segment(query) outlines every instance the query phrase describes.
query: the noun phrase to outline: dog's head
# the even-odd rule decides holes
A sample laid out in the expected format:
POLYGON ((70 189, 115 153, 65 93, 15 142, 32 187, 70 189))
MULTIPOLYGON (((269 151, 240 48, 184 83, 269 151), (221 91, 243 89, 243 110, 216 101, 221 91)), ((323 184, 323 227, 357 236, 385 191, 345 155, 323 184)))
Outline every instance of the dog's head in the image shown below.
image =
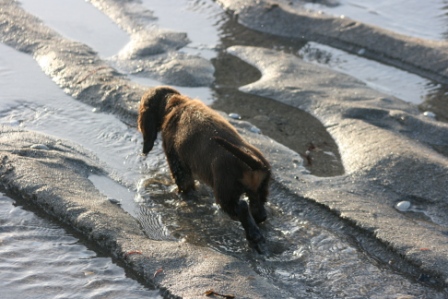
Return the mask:
POLYGON ((140 102, 138 121, 138 130, 142 133, 144 141, 142 154, 147 155, 152 149, 157 136, 157 132, 160 130, 165 112, 165 109, 169 96, 173 94, 181 94, 176 90, 167 86, 162 86, 160 87, 152 88, 143 95, 140 102))

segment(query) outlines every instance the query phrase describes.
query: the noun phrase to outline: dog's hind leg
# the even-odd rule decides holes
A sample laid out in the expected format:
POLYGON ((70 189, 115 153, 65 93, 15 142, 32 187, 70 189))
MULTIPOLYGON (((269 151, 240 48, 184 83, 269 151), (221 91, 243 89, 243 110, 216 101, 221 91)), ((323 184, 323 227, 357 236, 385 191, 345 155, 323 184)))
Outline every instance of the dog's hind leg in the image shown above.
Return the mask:
POLYGON ((265 202, 265 201, 262 200, 262 194, 255 192, 250 191, 246 193, 249 199, 249 205, 251 214, 257 224, 262 222, 266 220, 267 216, 266 210, 264 206, 265 202))
POLYGON ((264 253, 264 248, 265 240, 249 210, 249 207, 246 201, 240 199, 242 192, 238 186, 238 182, 228 182, 224 179, 218 180, 215 179, 214 191, 215 197, 221 207, 232 219, 240 221, 245 231, 249 246, 254 249, 259 253, 264 253))
POLYGON ((261 184, 256 192, 249 190, 246 193, 249 198, 249 203, 251 213, 253 217, 257 224, 262 222, 266 220, 267 216, 266 210, 264 205, 267 201, 268 191, 268 184, 269 178, 265 178, 261 184))
POLYGON ((186 194, 190 191, 195 189, 194 180, 190 168, 182 163, 178 155, 174 150, 170 150, 170 151, 166 153, 167 160, 173 177, 178 188, 179 193, 186 194))
POLYGON ((249 242, 249 246, 254 249, 259 253, 264 253, 265 240, 249 210, 247 203, 243 200, 239 200, 235 208, 238 218, 242 225, 246 233, 246 238, 249 242))

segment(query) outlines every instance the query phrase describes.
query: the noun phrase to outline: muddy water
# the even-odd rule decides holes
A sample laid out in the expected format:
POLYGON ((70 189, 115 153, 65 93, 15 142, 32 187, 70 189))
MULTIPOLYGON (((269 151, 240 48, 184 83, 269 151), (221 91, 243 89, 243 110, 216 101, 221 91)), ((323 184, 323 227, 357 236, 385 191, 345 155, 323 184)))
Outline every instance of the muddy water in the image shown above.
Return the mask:
MULTIPOLYGON (((74 141, 97 155, 104 166, 122 185, 103 177, 90 177, 91 181, 107 196, 120 202, 124 209, 139 219, 149 238, 160 240, 182 239, 186 242, 209 247, 226 254, 234 255, 250 263, 257 272, 275 282, 279 287, 297 290, 297 297, 310 298, 350 297, 396 297, 402 294, 412 294, 416 297, 441 298, 435 291, 426 289, 415 280, 420 276, 404 266, 395 269, 385 265, 390 261, 386 251, 379 243, 363 247, 354 232, 348 237, 337 217, 315 207, 304 206, 301 210, 288 210, 288 200, 295 200, 274 185, 272 193, 285 200, 282 206, 268 205, 270 219, 261 227, 270 242, 271 255, 264 258, 255 256, 247 250, 241 227, 224 215, 213 202, 210 190, 200 185, 196 201, 180 201, 169 178, 166 163, 139 157, 141 138, 134 128, 130 128, 111 116, 97 112, 65 95, 41 71, 30 57, 0 45, 1 82, 0 122, 42 132, 74 141), (151 169, 164 169, 165 176, 153 177, 151 169), (411 273, 410 277, 397 274, 396 270, 411 273), (356 281, 350 278, 350 273, 355 273, 356 281)), ((227 47, 238 44, 266 47, 297 54, 307 41, 294 41, 270 36, 248 30, 238 25, 226 15, 211 1, 143 1, 159 18, 160 26, 188 33, 192 43, 182 50, 212 59, 216 70, 216 81, 213 88, 185 88, 182 92, 207 100, 216 108, 229 113, 235 112, 258 127, 266 134, 302 154, 309 170, 316 175, 337 175, 343 173, 337 146, 318 121, 306 113, 264 98, 246 95, 238 91, 238 87, 256 80, 260 76, 259 72, 224 52, 227 47)), ((91 46, 104 57, 112 55, 122 47, 122 42, 111 39, 101 43, 116 49, 110 53, 102 50, 82 34, 77 39, 91 46)), ((83 14, 92 6, 77 3, 71 10, 83 14)), ((69 37, 72 29, 65 31, 48 19, 47 23, 69 37)), ((118 35, 119 30, 113 26, 102 30, 118 35)), ((152 154, 161 157, 162 151, 159 143, 152 154)), ((160 84, 148 79, 140 79, 148 85, 160 84)), ((90 20, 76 18, 82 25, 90 20)), ((22 287, 28 287, 28 281, 24 281, 22 287)), ((400 264, 394 260, 392 264, 400 264)))

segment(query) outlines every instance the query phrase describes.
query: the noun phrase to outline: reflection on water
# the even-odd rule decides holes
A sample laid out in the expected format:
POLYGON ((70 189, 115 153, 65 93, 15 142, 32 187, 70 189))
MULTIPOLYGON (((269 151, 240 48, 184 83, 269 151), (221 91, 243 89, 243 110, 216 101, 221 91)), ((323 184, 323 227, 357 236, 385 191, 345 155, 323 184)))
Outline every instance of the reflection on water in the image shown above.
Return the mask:
POLYGON ((110 258, 101 257, 81 243, 73 236, 67 233, 64 229, 53 223, 37 216, 33 213, 13 205, 14 201, 0 193, 0 297, 4 299, 17 298, 146 298, 161 298, 156 290, 149 290, 132 279, 128 278, 122 268, 114 264, 110 258))

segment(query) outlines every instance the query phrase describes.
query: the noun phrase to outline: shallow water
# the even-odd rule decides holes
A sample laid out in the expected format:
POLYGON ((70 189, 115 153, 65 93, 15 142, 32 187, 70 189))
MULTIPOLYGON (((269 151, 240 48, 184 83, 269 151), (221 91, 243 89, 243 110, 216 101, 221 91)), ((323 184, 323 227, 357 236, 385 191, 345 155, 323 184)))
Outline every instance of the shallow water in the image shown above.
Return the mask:
MULTIPOLYGON (((265 35, 255 39, 256 33, 235 37, 242 32, 229 32, 227 24, 234 23, 215 2, 207 0, 194 1, 188 0, 169 0, 165 1, 143 0, 141 5, 154 12, 157 26, 179 32, 186 32, 191 42, 179 51, 209 59, 216 59, 220 50, 229 46, 244 44, 268 47, 287 51, 295 47, 290 42, 265 35), (269 42, 261 39, 274 40, 269 42)), ((343 15, 395 31, 426 38, 441 38, 448 35, 448 18, 445 14, 447 9, 442 0, 433 0, 428 2, 395 0, 396 1, 363 1, 361 5, 355 1, 347 0, 343 1, 327 1, 333 5, 314 3, 307 3, 305 7, 326 12, 333 15, 343 15)), ((443 87, 419 76, 362 57, 362 53, 358 56, 321 44, 310 42, 303 47, 299 44, 295 46, 300 49, 297 54, 305 59, 353 76, 365 82, 369 87, 417 105, 423 103, 429 95, 433 95, 443 87)), ((30 0, 21 0, 23 7, 40 18, 47 24, 65 36, 86 43, 104 57, 108 57, 118 53, 129 40, 128 36, 116 25, 88 2, 71 0, 63 4, 56 0, 47 0, 43 3, 30 0), (80 13, 72 14, 73 10, 80 13), (47 6, 53 8, 48 11, 47 6)), ((173 86, 187 95, 198 98, 209 105, 216 99, 208 87, 196 88, 173 86)), ((149 86, 161 85, 163 82, 131 75, 133 81, 149 86)))
POLYGON ((352 76, 364 82, 371 88, 413 104, 418 105, 424 102, 427 94, 441 86, 432 82, 417 75, 371 60, 362 57, 362 51, 357 55, 350 54, 344 51, 340 50, 314 42, 309 42, 306 46, 301 49, 298 54, 306 61, 312 62, 332 69, 352 76))
MULTIPOLYGON (((170 179, 160 143, 156 145, 149 158, 140 157, 141 137, 135 128, 130 128, 111 115, 100 113, 64 94, 41 70, 33 58, 0 44, 0 123, 38 131, 75 142, 95 154, 117 182, 105 177, 91 176, 91 180, 99 190, 140 221, 148 237, 155 240, 168 240, 179 239, 239 257, 251 263, 258 273, 276 282, 281 287, 298 290, 296 296, 306 298, 353 297, 397 297, 403 294, 412 294, 418 297, 442 298, 419 284, 371 260, 371 254, 339 235, 340 230, 331 228, 330 222, 341 225, 336 219, 324 213, 318 215, 304 206, 302 211, 289 211, 287 201, 294 200, 280 190, 272 191, 286 201, 283 207, 268 205, 270 218, 261 228, 270 241, 271 257, 257 258, 247 249, 242 228, 223 214, 213 202, 210 189, 199 187, 197 202, 181 202, 170 179), (162 177, 153 177, 154 169, 158 169, 162 177)), ((155 11, 160 27, 187 32, 192 43, 182 50, 213 60, 218 72, 228 73, 217 79, 216 85, 211 88, 178 88, 182 92, 201 99, 227 112, 239 112, 245 119, 264 120, 259 117, 260 112, 251 106, 262 101, 282 116, 279 104, 269 99, 253 98, 237 91, 238 87, 256 80, 258 73, 249 67, 229 58, 222 50, 234 44, 256 45, 297 53, 306 42, 292 42, 247 30, 236 24, 211 1, 170 0, 165 2, 144 0, 142 4, 155 11), (230 69, 225 69, 233 63, 239 66, 232 70, 249 76, 235 76, 230 69), (237 105, 250 107, 242 112, 225 109, 239 109, 237 105)), ((374 63, 370 74, 384 73, 385 80, 361 78, 383 91, 392 93, 398 84, 403 91, 412 86, 406 94, 397 96, 417 104, 425 94, 426 81, 414 75, 404 76, 395 69, 374 63), (390 78, 397 79, 391 86, 390 78)), ((329 67, 341 70, 359 68, 354 75, 359 77, 370 64, 367 60, 328 49, 316 44, 311 44, 312 48, 330 52, 332 58, 325 62, 329 67)), ((104 57, 116 54, 126 41, 112 38, 97 45, 84 34, 80 34, 76 39, 91 46, 104 57), (107 53, 100 49, 106 44, 115 50, 107 53)), ((66 36, 71 37, 78 26, 91 26, 96 17, 75 18, 78 23, 63 29, 64 21, 50 23, 52 16, 39 15, 46 4, 36 8, 36 12, 45 22, 66 36)), ((81 15, 94 7, 80 0, 71 8, 81 15)), ((162 83, 145 78, 129 77, 134 81, 150 86, 162 83)), ((118 27, 109 27, 94 35, 117 34, 118 27)), ((304 112, 288 109, 294 117, 301 119, 304 112)), ((288 123, 282 122, 277 126, 288 133, 288 123)), ((23 291, 31 284, 28 280, 21 280, 23 291)), ((30 10, 34 1, 25 0, 25 8, 30 10)), ((283 143, 300 152, 287 138, 283 143)), ((40 230, 40 239, 48 237, 46 230, 40 230)), ((27 252, 28 258, 33 259, 35 253, 27 252)), ((102 271, 100 279, 109 279, 102 271)), ((316 136, 316 132, 310 132, 309 136, 316 136)), ((56 276, 53 283, 60 284, 56 276)), ((381 250, 372 246, 371 251, 381 250)), ((311 62, 314 56, 306 56, 311 62)), ((14 260, 9 268, 14 269, 14 260)), ((339 167, 336 174, 343 172, 339 167)))
POLYGON ((45 24, 54 29, 67 38, 82 42, 86 44, 98 52, 100 56, 104 58, 116 54, 129 40, 128 35, 115 24, 106 16, 86 1, 72 0, 66 0, 62 1, 54 0, 19 0, 23 8, 37 17, 42 20, 45 24))
POLYGON ((446 14, 448 9, 444 0, 430 0, 426 1, 416 0, 364 0, 362 1, 350 0, 311 1, 319 3, 308 3, 304 6, 315 11, 320 11, 333 16, 346 17, 406 35, 435 40, 446 40, 448 36, 448 18, 446 14))
POLYGON ((398 298, 409 295, 413 298, 444 298, 444 294, 421 286, 416 280, 419 277, 404 277, 392 269, 385 267, 383 263, 392 261, 398 265, 400 260, 392 260, 393 256, 388 253, 385 247, 371 242, 364 248, 360 248, 358 244, 369 243, 364 235, 339 222, 337 216, 320 209, 317 205, 310 207, 307 203, 295 203, 295 209, 289 209, 294 200, 291 195, 274 186, 272 193, 284 199, 284 205, 267 204, 268 220, 259 226, 268 241, 267 245, 269 254, 265 256, 256 255, 245 246, 244 232, 240 225, 222 212, 214 202, 211 190, 207 187, 198 184, 194 199, 184 201, 180 200, 169 177, 158 177, 141 181, 142 188, 139 193, 141 197, 142 209, 146 211, 147 221, 156 223, 150 229, 158 234, 150 237, 156 240, 169 240, 173 238, 196 245, 209 247, 221 253, 231 255, 251 264, 256 272, 274 282, 280 289, 295 290, 296 298, 377 298, 398 298), (162 215, 161 220, 153 219, 157 216, 162 215), (296 211, 298 204, 300 212, 296 211))
POLYGON ((66 94, 49 78, 45 75, 31 56, 17 51, 0 43, 0 60, 2 67, 0 71, 0 87, 2 91, 0 95, 0 123, 41 132, 64 139, 68 139, 79 144, 96 155, 109 171, 120 174, 120 178, 127 187, 139 177, 139 171, 142 167, 142 159, 139 154, 142 140, 141 135, 135 128, 130 128, 113 116, 99 112, 87 105, 75 100, 66 94))
POLYGON ((123 269, 117 265, 108 257, 102 257, 87 247, 77 238, 53 222, 38 216, 34 213, 15 205, 13 200, 0 193, 0 278, 1 298, 6 299, 21 297, 19 298, 161 298, 157 290, 150 290, 128 277, 123 269))
POLYGON ((143 5, 147 8, 154 11, 157 18, 157 23, 160 27, 179 32, 187 32, 190 43, 184 48, 180 50, 187 53, 201 56, 207 59, 215 58, 217 54, 216 48, 219 44, 220 38, 219 28, 221 23, 225 21, 226 17, 219 6, 214 1, 201 0, 197 1, 181 0, 166 0, 162 1, 154 0, 142 0, 143 5))

